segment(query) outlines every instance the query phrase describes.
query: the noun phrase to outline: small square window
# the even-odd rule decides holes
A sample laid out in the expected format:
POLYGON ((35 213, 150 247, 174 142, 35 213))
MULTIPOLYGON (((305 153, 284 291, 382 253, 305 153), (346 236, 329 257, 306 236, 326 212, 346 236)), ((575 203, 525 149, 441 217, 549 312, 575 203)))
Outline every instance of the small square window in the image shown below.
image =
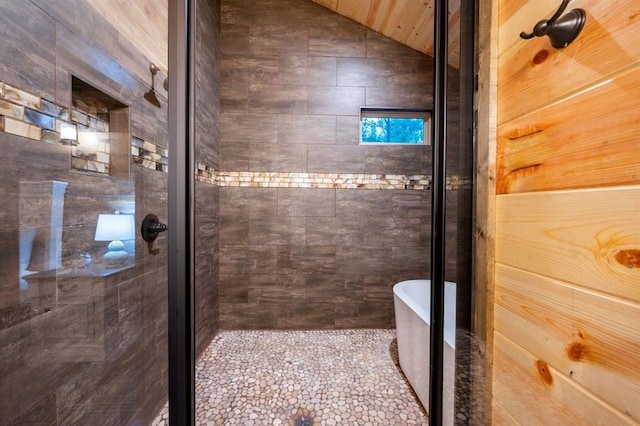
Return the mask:
POLYGON ((430 145, 430 126, 431 112, 427 110, 418 110, 383 108, 366 108, 364 107, 360 109, 360 144, 392 144, 415 145, 430 145))

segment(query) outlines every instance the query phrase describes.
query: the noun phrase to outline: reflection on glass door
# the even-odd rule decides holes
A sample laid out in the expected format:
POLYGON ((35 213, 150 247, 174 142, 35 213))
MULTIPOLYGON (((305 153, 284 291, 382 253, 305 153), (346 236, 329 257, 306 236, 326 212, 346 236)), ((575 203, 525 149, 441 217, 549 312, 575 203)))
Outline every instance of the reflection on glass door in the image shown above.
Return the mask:
POLYGON ((157 19, 145 21, 125 4, 98 0, 83 2, 40 2, 0 2, 0 32, 5 40, 0 50, 0 309, 0 424, 148 424, 155 418, 166 400, 167 372, 167 346, 166 237, 161 235, 152 245, 142 241, 138 228, 146 213, 154 213, 165 222, 167 207, 167 92, 154 86, 148 62, 156 61, 166 76, 166 7, 152 2, 157 19), (146 37, 135 37, 127 25, 134 24, 146 37), (151 103, 144 95, 153 89, 157 102, 151 103))
POLYGON ((478 286, 473 280, 472 265, 473 251, 474 143, 473 134, 475 75, 475 35, 476 1, 463 2, 450 0, 448 4, 447 101, 447 187, 446 196, 447 260, 446 280, 456 282, 455 295, 448 299, 445 293, 445 328, 447 327, 447 305, 450 309, 449 315, 455 336, 447 342, 447 331, 445 330, 444 359, 444 388, 443 409, 445 424, 485 424, 484 401, 484 378, 482 352, 477 349, 483 344, 482 324, 479 320, 485 313, 478 315, 473 313, 483 307, 473 303, 486 296, 477 294, 478 286))

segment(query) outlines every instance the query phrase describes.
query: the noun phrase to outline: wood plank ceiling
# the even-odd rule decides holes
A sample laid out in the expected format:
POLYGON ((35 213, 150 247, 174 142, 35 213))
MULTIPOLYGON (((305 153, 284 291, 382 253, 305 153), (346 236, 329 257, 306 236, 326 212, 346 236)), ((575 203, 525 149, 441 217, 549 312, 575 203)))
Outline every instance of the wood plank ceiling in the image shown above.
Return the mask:
MULTIPOLYGON (((311 0, 316 3, 328 8, 339 14, 351 19, 401 43, 433 57, 433 32, 434 0, 311 0)), ((460 5, 460 0, 451 0, 449 4, 449 64, 457 68, 459 59, 460 5)))

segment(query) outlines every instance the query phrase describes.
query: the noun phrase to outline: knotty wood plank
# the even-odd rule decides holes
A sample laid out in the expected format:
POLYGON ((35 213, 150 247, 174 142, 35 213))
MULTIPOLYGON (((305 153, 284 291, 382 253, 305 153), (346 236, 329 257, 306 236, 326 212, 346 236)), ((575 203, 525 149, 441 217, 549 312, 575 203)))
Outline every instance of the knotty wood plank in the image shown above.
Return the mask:
POLYGON ((565 99, 502 125, 498 128, 498 193, 506 193, 631 184, 640 184, 640 163, 638 157, 640 143, 640 65, 585 93, 565 99))
POLYGON ((633 419, 640 420, 640 305, 571 286, 556 280, 498 264, 496 268, 495 315, 495 330, 587 389, 601 399, 633 419))
POLYGON ((527 425, 542 424, 572 425, 577 424, 630 425, 635 423, 626 416, 594 396, 589 392, 556 370, 511 341, 496 331, 494 341, 494 397, 514 417, 520 422, 527 425))
POLYGON ((496 262, 554 278, 573 284, 640 303, 640 222, 638 218, 640 203, 640 186, 629 186, 584 190, 502 195, 496 198, 496 262))
MULTIPOLYGON (((499 119, 501 124, 563 98, 580 92, 607 79, 617 72, 640 62, 640 45, 637 41, 640 28, 640 2, 633 0, 619 0, 613 8, 610 3, 594 0, 577 0, 569 7, 583 7, 587 12, 587 22, 578 39, 565 49, 552 49, 547 37, 530 40, 519 40, 514 47, 500 55, 499 112, 499 119)), ((507 29, 501 27, 501 37, 507 29)), ((531 30, 523 28, 519 30, 514 31, 531 30)))
POLYGON ((491 424, 497 426, 501 425, 514 426, 522 424, 516 420, 495 398, 492 402, 492 413, 491 424))
MULTIPOLYGON (((558 8, 561 2, 557 0, 539 0, 535 1, 521 0, 500 0, 499 17, 499 23, 500 31, 499 38, 500 56, 515 45, 521 40, 519 34, 524 31, 528 33, 532 32, 534 25, 540 20, 550 18, 558 8)), ((578 0, 574 0, 568 7, 567 10, 585 6, 577 6, 578 0)))

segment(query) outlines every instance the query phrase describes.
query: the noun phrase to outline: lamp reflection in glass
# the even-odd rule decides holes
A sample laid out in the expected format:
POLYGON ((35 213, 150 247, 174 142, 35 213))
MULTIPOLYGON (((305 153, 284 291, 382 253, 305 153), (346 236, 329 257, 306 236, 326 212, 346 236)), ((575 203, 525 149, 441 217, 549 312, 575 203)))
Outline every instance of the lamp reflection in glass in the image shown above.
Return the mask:
POLYGON ((130 256, 124 249, 125 246, 123 241, 132 240, 135 238, 135 230, 134 215, 122 214, 116 211, 115 214, 99 214, 94 241, 109 241, 108 250, 103 256, 104 262, 108 267, 117 267, 125 265, 128 261, 130 256))

